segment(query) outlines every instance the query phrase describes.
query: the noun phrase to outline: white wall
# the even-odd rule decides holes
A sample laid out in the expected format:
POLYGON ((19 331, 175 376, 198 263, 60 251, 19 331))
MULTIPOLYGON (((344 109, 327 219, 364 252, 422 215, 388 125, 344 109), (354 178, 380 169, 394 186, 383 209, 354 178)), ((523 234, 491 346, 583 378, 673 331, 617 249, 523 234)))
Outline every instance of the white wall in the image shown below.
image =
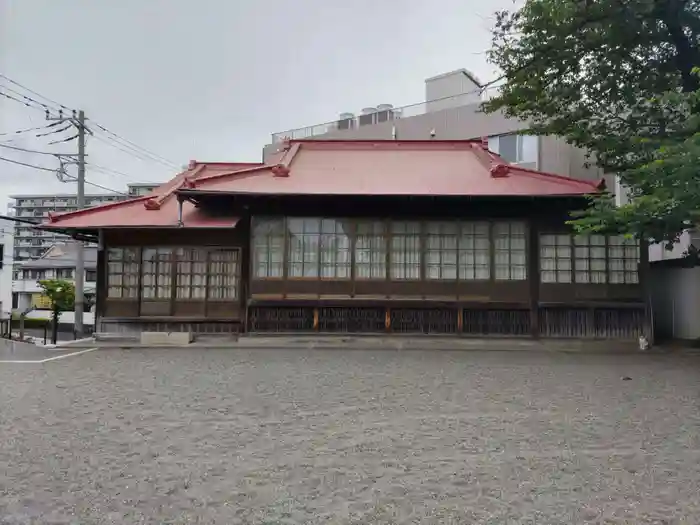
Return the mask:
POLYGON ((3 254, 2 267, 0 270, 0 312, 7 313, 11 312, 12 300, 12 277, 14 229, 14 223, 6 219, 0 219, 0 242, 3 246, 3 254))
POLYGON ((656 338, 671 337, 678 339, 694 340, 700 338, 700 321, 697 317, 700 313, 700 267, 688 268, 660 268, 652 267, 650 283, 652 300, 652 305, 656 338))

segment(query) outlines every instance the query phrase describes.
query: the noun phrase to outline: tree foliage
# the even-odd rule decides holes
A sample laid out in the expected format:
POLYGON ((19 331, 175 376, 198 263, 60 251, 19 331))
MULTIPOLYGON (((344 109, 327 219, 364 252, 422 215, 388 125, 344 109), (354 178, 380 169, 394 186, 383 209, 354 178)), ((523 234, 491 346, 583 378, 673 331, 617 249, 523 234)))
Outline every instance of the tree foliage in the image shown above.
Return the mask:
POLYGON ((74 310, 75 304, 75 287, 73 283, 69 281, 58 279, 51 279, 49 280, 40 280, 38 283, 42 289, 44 294, 49 298, 52 304, 52 318, 53 323, 52 334, 52 340, 55 345, 57 340, 58 324, 61 312, 74 310))
POLYGON ((503 71, 505 83, 499 95, 484 104, 487 112, 502 110, 508 116, 531 121, 531 133, 564 137, 570 143, 586 149, 592 161, 609 173, 619 175, 622 183, 629 188, 630 202, 617 208, 610 195, 594 198, 591 207, 572 224, 581 231, 605 231, 644 235, 658 241, 675 239, 684 229, 697 222, 700 209, 700 57, 700 0, 527 0, 522 10, 498 12, 489 59, 503 71))
POLYGON ((73 311, 75 304, 75 287, 73 283, 69 281, 57 279, 52 279, 48 280, 40 280, 38 283, 42 289, 44 294, 49 298, 52 304, 52 310, 57 318, 63 311, 73 311))

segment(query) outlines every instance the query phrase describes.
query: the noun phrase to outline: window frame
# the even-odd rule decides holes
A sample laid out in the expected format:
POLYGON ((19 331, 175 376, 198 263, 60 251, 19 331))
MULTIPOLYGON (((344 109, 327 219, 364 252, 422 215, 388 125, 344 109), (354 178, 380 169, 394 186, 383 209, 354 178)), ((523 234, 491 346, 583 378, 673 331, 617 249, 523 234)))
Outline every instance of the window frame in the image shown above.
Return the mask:
POLYGON ((137 301, 141 298, 142 252, 141 247, 127 246, 119 246, 106 249, 104 268, 105 274, 105 298, 108 300, 116 300, 137 301), (122 270, 118 273, 110 273, 110 264, 119 264, 122 270), (121 276, 120 284, 110 285, 110 277, 117 275, 121 276), (127 275, 136 276, 135 284, 125 284, 125 278, 127 275), (127 264, 136 266, 136 272, 125 273, 125 269, 127 264), (127 261, 125 255, 127 251, 131 251, 134 255, 133 259, 127 261), (120 291, 119 295, 111 295, 109 290, 118 288, 120 291), (117 259, 113 259, 109 256, 115 252, 119 252, 121 256, 117 259), (135 295, 124 295, 125 290, 133 290, 135 295))
POLYGON ((552 231, 540 231, 538 239, 540 249, 539 254, 539 283, 549 285, 565 285, 569 284, 578 285, 638 285, 640 281, 640 269, 642 244, 638 239, 630 240, 617 236, 597 234, 583 235, 578 235, 572 232, 552 231), (557 270, 544 270, 543 265, 543 246, 542 239, 547 236, 552 236, 556 237, 567 236, 570 242, 571 282, 543 280, 543 273, 557 270), (623 257, 612 257, 611 252, 611 247, 618 247, 623 250, 623 257), (623 281, 613 281, 611 277, 613 271, 624 272, 623 281), (622 261, 622 270, 614 270, 611 265, 612 260, 622 261), (593 261, 603 261, 603 269, 593 269, 593 261), (635 270, 628 269, 627 264, 631 261, 635 261, 635 270), (619 238, 623 239, 619 244, 613 244, 610 239, 619 238), (594 274, 602 276, 603 280, 599 281, 593 281, 594 274), (633 257, 629 256, 629 248, 633 248, 637 252, 633 257), (593 255, 593 249, 603 253, 603 257, 593 255), (602 242, 594 243, 592 237, 599 237, 602 242), (581 273, 587 274, 586 280, 581 280, 581 273), (630 279, 628 274, 633 273, 635 277, 630 279), (583 252, 587 253, 585 257, 578 255, 583 252))
POLYGON ((206 303, 240 303, 242 286, 242 250, 240 246, 209 246, 193 245, 161 246, 115 246, 107 249, 108 254, 105 258, 105 296, 107 301, 118 300, 126 300, 142 303, 160 302, 170 304, 170 311, 173 311, 175 302, 206 303), (233 280, 234 297, 212 298, 210 294, 212 287, 212 263, 221 261, 213 261, 211 255, 218 252, 231 252, 235 253, 233 280), (145 266, 143 262, 144 255, 150 250, 170 250, 170 258, 167 262, 171 265, 168 272, 158 273, 157 266, 154 275, 159 276, 167 276, 167 284, 160 284, 160 278, 156 278, 155 282, 146 286, 153 288, 162 286, 168 289, 168 296, 158 297, 146 297, 143 293, 146 287, 143 283, 145 266), (125 250, 133 250, 137 255, 135 261, 138 271, 135 275, 137 284, 132 287, 136 290, 135 296, 109 296, 109 288, 130 288, 124 285, 124 256, 125 250), (192 264, 204 264, 204 280, 202 284, 192 285, 192 280, 187 284, 179 284, 178 277, 185 275, 179 272, 180 263, 190 264, 190 270, 186 275, 192 278, 192 264), (195 260, 191 256, 184 261, 178 258, 188 251, 193 251, 202 255, 201 259, 195 260), (114 274, 122 277, 121 284, 109 287, 109 280, 114 274), (204 297, 192 297, 192 287, 204 289, 204 297), (190 291, 187 297, 177 297, 178 288, 187 287, 190 291), (121 273, 111 273, 109 265, 117 263, 121 264, 121 273), (121 252, 121 259, 110 259, 109 252, 121 252))
POLYGON ((534 164, 534 169, 539 169, 540 163, 540 137, 536 135, 532 135, 524 133, 514 132, 489 136, 488 141, 489 149, 500 156, 512 165, 534 164), (512 137, 516 137, 516 156, 518 160, 511 161, 502 156, 500 140, 504 137, 512 137), (535 156, 535 160, 527 160, 523 158, 523 152, 526 150, 524 142, 526 138, 530 138, 534 140, 535 156))
POLYGON ((526 218, 470 219, 448 217, 436 218, 387 219, 374 217, 330 217, 272 216, 262 215, 253 217, 249 247, 253 255, 248 265, 252 281, 311 281, 390 282, 394 283, 411 282, 437 283, 442 282, 486 283, 491 282, 527 281, 530 277, 529 256, 531 222, 526 218), (333 220, 347 225, 349 268, 348 277, 326 277, 321 270, 323 226, 323 220, 333 220), (457 243, 456 256, 456 275, 437 278, 429 276, 430 226, 439 223, 455 223, 457 243), (285 238, 280 239, 283 252, 282 278, 256 275, 257 262, 255 258, 255 248, 266 244, 255 238, 255 225, 265 221, 276 222, 282 226, 285 238), (318 245, 313 260, 306 260, 305 264, 315 264, 314 275, 293 275, 292 267, 304 254, 291 257, 293 249, 289 241, 293 235, 316 236, 311 245, 318 245), (523 261, 510 268, 507 276, 497 277, 496 255, 498 251, 496 244, 498 227, 503 224, 508 225, 508 263, 516 258, 523 261), (400 272, 401 276, 396 275, 396 239, 405 237, 419 244, 419 261, 413 261, 414 249, 403 248, 411 259, 402 262, 414 269, 408 273, 400 272), (304 225, 298 233, 291 234, 289 224, 291 220, 314 220, 316 233, 304 225), (396 224, 410 224, 419 226, 408 233, 396 231, 396 224), (373 266, 382 270, 382 275, 371 274, 373 266), (367 239, 371 239, 373 246, 365 246, 367 239), (370 259, 359 253, 368 251, 370 259), (413 268, 417 263, 419 267, 419 273, 413 268), (369 266, 370 276, 364 275, 369 266))
POLYGON ((491 235, 493 250, 492 251, 493 282, 524 282, 530 279, 528 264, 529 254, 529 232, 532 225, 526 220, 514 220, 497 220, 492 222, 492 230, 491 235), (506 266, 498 263, 498 254, 507 254, 508 264, 508 277, 499 277, 499 268, 506 266), (518 278, 513 277, 515 268, 512 262, 515 254, 524 256, 524 262, 516 267, 523 270, 523 278, 518 278), (513 233, 513 226, 517 224, 523 226, 522 235, 515 236, 513 233), (497 230, 501 226, 508 225, 508 234, 502 237, 497 230), (523 248, 518 248, 513 246, 513 240, 517 238, 523 240, 523 248), (508 248, 499 248, 498 243, 500 239, 508 239, 508 248))
POLYGON ((264 280, 277 281, 286 279, 287 270, 286 266, 287 260, 287 221, 285 217, 254 216, 251 221, 250 236, 250 266, 249 270, 251 279, 258 280, 264 280), (277 265, 277 261, 272 261, 271 257, 273 253, 272 246, 270 240, 275 237, 266 233, 265 238, 266 242, 256 245, 255 229, 258 223, 263 223, 266 221, 269 223, 278 223, 281 230, 281 244, 279 248, 279 255, 280 259, 279 263, 280 271, 279 275, 270 275, 270 269, 273 262, 277 265), (257 271, 258 265, 261 264, 258 258, 258 248, 264 246, 267 260, 262 263, 265 264, 267 270, 265 275, 259 275, 257 271))

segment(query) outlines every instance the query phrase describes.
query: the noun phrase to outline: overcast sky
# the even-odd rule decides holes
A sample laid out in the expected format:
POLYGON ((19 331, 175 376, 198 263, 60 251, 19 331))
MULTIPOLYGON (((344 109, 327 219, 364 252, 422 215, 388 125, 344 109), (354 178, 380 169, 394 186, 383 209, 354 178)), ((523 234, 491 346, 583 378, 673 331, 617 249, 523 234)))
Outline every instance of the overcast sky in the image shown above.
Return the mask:
MULTIPOLYGON (((85 110, 89 119, 180 166, 191 159, 225 161, 260 161, 262 150, 273 132, 334 120, 341 111, 359 112, 362 107, 389 103, 399 106, 423 101, 425 78, 465 66, 486 82, 497 74, 486 62, 484 52, 489 46, 493 11, 513 6, 511 0, 206 0, 0 0, 0 73, 64 105, 85 110)), ((88 180, 123 192, 128 181, 162 181, 173 175, 175 171, 153 161, 142 161, 93 139, 88 144, 89 161, 127 176, 88 170, 88 180)), ((59 183, 52 174, 0 162, 0 212, 4 212, 9 194, 54 191, 75 192, 74 185, 59 183)), ((45 124, 42 114, 0 96, 0 133, 45 124)), ((54 146, 46 146, 55 136, 38 138, 25 133, 8 144, 27 148, 65 152, 75 151, 75 142, 54 146)), ((53 168, 57 165, 52 158, 0 148, 0 156, 53 168)), ((0 77, 0 91, 16 87, 0 77)), ((0 135, 0 144, 10 137, 0 135)))

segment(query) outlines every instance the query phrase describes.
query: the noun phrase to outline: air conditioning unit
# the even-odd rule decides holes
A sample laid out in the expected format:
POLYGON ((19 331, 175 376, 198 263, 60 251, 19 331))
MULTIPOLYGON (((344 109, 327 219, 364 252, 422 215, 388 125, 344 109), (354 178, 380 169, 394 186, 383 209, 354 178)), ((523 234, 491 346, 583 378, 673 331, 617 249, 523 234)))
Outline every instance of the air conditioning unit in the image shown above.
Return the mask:
POLYGON ((377 108, 372 107, 362 108, 361 116, 360 114, 359 119, 359 125, 361 126, 374 124, 376 122, 375 117, 376 119, 377 108))
POLYGON ((337 122, 337 130, 347 130, 355 128, 355 115, 352 113, 341 113, 337 122))
POLYGON ((389 104, 381 104, 377 106, 376 118, 376 122, 384 122, 389 121, 394 119, 393 109, 393 105, 389 104))

